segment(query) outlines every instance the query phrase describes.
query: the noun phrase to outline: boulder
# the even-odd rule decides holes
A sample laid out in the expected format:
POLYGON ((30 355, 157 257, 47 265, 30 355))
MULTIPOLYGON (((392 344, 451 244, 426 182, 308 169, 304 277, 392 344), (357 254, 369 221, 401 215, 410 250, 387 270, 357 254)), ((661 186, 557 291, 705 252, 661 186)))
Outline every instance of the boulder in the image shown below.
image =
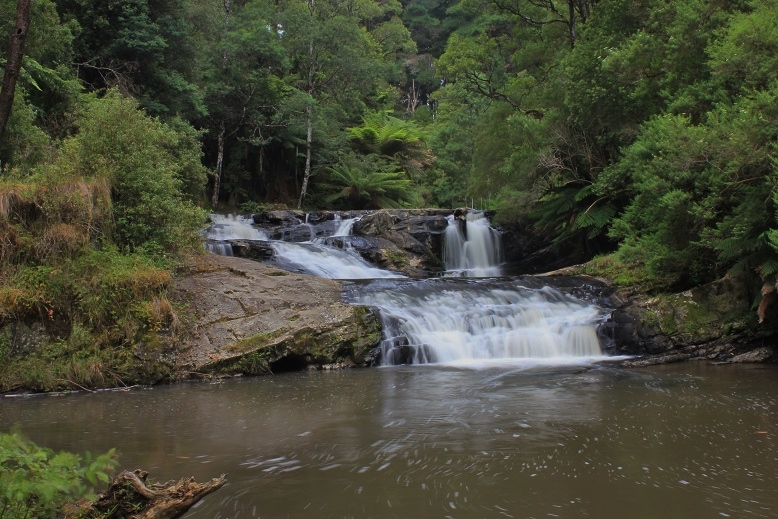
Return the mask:
POLYGON ((755 295, 747 285, 727 277, 682 293, 652 296, 639 293, 634 288, 616 290, 611 298, 611 316, 600 326, 600 334, 606 354, 633 355, 637 357, 624 362, 624 366, 635 367, 692 359, 703 359, 714 362, 765 362, 775 359, 775 351, 762 345, 775 332, 770 326, 760 325, 756 313, 750 307, 755 295))
POLYGON ((380 325, 376 317, 367 309, 346 304, 341 301, 341 284, 336 281, 287 272, 272 266, 242 258, 207 255, 185 275, 176 280, 174 298, 189 307, 191 334, 180 339, 176 367, 181 374, 259 374, 313 367, 320 368, 330 365, 351 366, 363 365, 370 350, 380 342, 380 325))

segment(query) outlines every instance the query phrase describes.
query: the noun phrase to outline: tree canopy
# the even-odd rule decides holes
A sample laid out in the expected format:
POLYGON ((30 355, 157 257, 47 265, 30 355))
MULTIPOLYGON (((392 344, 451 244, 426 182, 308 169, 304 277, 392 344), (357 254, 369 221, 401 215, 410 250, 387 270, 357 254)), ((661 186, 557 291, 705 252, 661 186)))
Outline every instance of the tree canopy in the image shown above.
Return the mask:
MULTIPOLYGON (((398 205, 475 206, 495 209, 500 224, 529 230, 560 250, 615 254, 670 287, 691 286, 730 272, 750 272, 772 284, 778 268, 775 193, 778 75, 778 7, 768 0, 607 0, 352 0, 225 0, 118 0, 102 2, 38 0, 32 3, 30 31, 8 128, 0 147, 3 175, 25 175, 68 157, 76 143, 98 137, 114 124, 82 97, 87 92, 117 104, 116 95, 134 98, 134 108, 157 120, 155 131, 178 158, 202 156, 179 167, 155 161, 160 157, 135 157, 181 188, 181 202, 235 209, 272 204, 351 207, 398 205)), ((10 36, 18 2, 0 1, 1 30, 10 36)), ((4 55, 11 40, 1 39, 4 55)), ((127 134, 141 129, 129 124, 127 134)))

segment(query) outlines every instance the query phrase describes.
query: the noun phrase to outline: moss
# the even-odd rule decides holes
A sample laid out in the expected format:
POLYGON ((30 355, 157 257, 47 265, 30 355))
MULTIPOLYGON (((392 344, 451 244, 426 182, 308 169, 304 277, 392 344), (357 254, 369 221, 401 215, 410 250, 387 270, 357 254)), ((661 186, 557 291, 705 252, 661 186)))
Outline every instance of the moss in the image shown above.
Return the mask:
POLYGON ((250 337, 242 339, 235 343, 230 345, 225 348, 227 352, 238 354, 252 351, 267 347, 271 343, 289 332, 287 328, 281 328, 270 332, 254 335, 250 337))
POLYGON ((614 255, 599 256, 593 259, 581 267, 578 272, 571 272, 571 274, 586 274, 592 276, 610 279, 617 286, 647 286, 652 284, 652 276, 645 265, 641 263, 628 264, 621 261, 614 255))
POLYGON ((322 332, 309 328, 302 328, 287 338, 283 336, 291 332, 286 328, 244 339, 227 348, 229 352, 237 355, 228 359, 224 359, 208 366, 207 371, 224 374, 239 373, 250 375, 269 374, 272 366, 294 366, 300 369, 306 365, 318 365, 344 362, 361 364, 369 350, 381 341, 381 326, 374 314, 367 307, 353 307, 353 319, 343 326, 322 332))
POLYGON ((407 256, 403 253, 399 251, 394 250, 387 248, 381 248, 382 255, 387 259, 390 264, 396 267, 400 267, 400 268, 409 266, 409 261, 407 256))
POLYGON ((745 330, 748 319, 748 309, 730 293, 711 294, 709 290, 701 289, 677 294, 657 296, 648 301, 643 320, 644 324, 657 327, 666 335, 677 336, 686 344, 700 343, 745 330))

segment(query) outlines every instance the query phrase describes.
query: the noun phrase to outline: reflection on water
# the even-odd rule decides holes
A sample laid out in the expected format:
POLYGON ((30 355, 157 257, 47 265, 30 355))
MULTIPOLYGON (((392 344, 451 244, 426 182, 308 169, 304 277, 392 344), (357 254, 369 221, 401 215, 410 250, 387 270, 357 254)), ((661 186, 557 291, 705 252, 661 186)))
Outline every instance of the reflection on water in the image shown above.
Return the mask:
POLYGON ((129 392, 4 399, 0 404, 0 429, 18 424, 33 440, 52 448, 97 452, 118 445, 124 467, 146 469, 159 481, 191 475, 202 481, 226 471, 229 484, 202 502, 188 517, 338 518, 487 517, 649 518, 778 517, 776 427, 778 423, 778 370, 774 367, 717 367, 688 364, 628 372, 603 366, 582 367, 511 365, 474 369, 428 366, 293 374, 212 384, 184 384, 129 392))

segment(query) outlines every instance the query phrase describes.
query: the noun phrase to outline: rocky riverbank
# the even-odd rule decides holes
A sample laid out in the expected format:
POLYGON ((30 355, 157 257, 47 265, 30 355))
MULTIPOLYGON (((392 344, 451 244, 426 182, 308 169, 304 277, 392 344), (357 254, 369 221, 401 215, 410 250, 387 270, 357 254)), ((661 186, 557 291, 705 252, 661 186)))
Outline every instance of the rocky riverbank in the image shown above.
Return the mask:
MULTIPOLYGON (((107 366, 107 373, 115 378, 98 380, 93 387, 129 384, 149 384, 180 379, 243 374, 256 375, 303 369, 324 369, 371 365, 375 360, 370 351, 381 342, 379 321, 368 309, 343 303, 341 282, 290 272, 264 260, 273 256, 262 240, 238 240, 231 243, 237 258, 207 254, 197 257, 175 274, 165 289, 177 312, 133 343, 122 346, 121 366, 107 366)), ((606 354, 631 356, 621 365, 635 367, 692 359, 714 362, 776 362, 778 349, 774 347, 776 309, 772 309, 761 324, 751 303, 759 298, 759 289, 728 278, 678 294, 647 295, 636 288, 619 288, 609 281, 581 276, 588 270, 580 265, 553 272, 554 285, 612 311, 609 318, 600 327, 600 339, 606 354)), ((347 243, 373 264, 414 277, 432 276, 442 269, 443 243, 450 210, 398 210, 363 213, 347 243)), ((60 344, 55 315, 6 323, 1 339, 12 358, 19 359, 43 350, 45 344, 60 344)), ((333 223, 355 215, 328 212, 308 214, 286 211, 259 214, 254 217, 275 237, 297 234, 300 242, 311 238, 310 218, 333 223)), ((80 384, 69 379, 62 381, 78 389, 80 384)), ((521 253, 516 246, 509 256, 521 253)), ((15 389, 24 385, 6 385, 15 389)))
POLYGON ((341 285, 336 281, 287 272, 266 264, 242 258, 205 255, 179 276, 174 285, 173 297, 187 308, 190 325, 178 342, 175 369, 180 377, 197 377, 209 374, 266 374, 309 367, 317 369, 338 368, 363 365, 369 362, 368 352, 380 342, 380 326, 376 317, 366 309, 341 302, 341 285))
MULTIPOLYGON (((745 363, 778 362, 778 351, 775 347, 775 325, 771 323, 760 323, 756 312, 752 307, 758 287, 749 287, 727 277, 678 294, 647 295, 634 288, 617 288, 608 280, 603 280, 606 304, 612 311, 608 320, 599 329, 604 352, 610 355, 628 355, 633 357, 620 363, 625 367, 640 367, 689 360, 700 360, 715 363, 745 363)), ((575 267, 558 271, 573 275, 583 269, 575 267)))

